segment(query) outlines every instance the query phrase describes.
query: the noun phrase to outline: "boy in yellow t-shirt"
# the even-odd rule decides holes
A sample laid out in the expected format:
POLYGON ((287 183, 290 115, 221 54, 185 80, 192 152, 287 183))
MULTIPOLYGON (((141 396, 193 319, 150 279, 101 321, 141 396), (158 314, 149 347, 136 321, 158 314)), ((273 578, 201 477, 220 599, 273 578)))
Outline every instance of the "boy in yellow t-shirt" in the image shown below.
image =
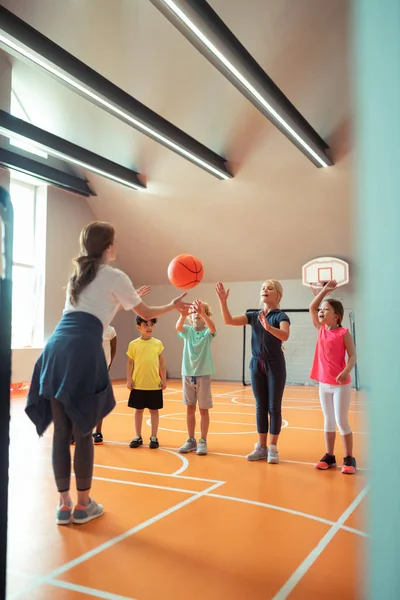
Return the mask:
POLYGON ((128 358, 127 365, 127 387, 131 391, 128 406, 135 409, 135 429, 136 435, 129 445, 132 449, 142 445, 143 441, 141 433, 142 429, 143 413, 145 408, 149 409, 151 417, 151 434, 149 448, 155 449, 159 447, 157 435, 159 422, 159 409, 163 408, 163 391, 166 387, 166 364, 164 354, 164 348, 162 342, 152 337, 157 319, 145 320, 137 315, 136 320, 136 327, 141 337, 130 342, 127 353, 128 358))

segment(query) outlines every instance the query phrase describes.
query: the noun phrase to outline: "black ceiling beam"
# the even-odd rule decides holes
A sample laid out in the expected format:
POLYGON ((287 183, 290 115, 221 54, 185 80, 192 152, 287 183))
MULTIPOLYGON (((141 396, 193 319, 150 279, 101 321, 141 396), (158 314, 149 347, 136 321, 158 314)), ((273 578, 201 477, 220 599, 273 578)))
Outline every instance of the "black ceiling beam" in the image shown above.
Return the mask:
MULTIPOLYGON (((328 145, 289 100, 256 61, 212 8, 206 0, 150 0, 181 33, 265 116, 312 162, 318 167, 327 167, 333 164, 327 153, 328 145), (219 56, 198 33, 195 27, 220 54, 219 56)), ((243 1, 244 15, 250 8, 243 1)))
POLYGON ((0 109, 0 134, 18 137, 21 137, 37 146, 42 148, 50 154, 94 172, 122 184, 135 189, 144 189, 145 185, 140 180, 136 172, 118 164, 53 134, 46 131, 14 116, 0 109))
POLYGON ((47 184, 55 186, 82 196, 87 197, 96 195, 91 189, 86 181, 77 177, 54 168, 35 160, 21 155, 17 153, 4 148, 0 148, 0 167, 24 173, 42 181, 47 184))
POLYGON ((121 89, 2 6, 0 6, 0 46, 8 52, 37 66, 90 101, 126 123, 194 163, 220 179, 227 179, 232 177, 226 164, 226 159, 220 156, 172 124, 121 89))

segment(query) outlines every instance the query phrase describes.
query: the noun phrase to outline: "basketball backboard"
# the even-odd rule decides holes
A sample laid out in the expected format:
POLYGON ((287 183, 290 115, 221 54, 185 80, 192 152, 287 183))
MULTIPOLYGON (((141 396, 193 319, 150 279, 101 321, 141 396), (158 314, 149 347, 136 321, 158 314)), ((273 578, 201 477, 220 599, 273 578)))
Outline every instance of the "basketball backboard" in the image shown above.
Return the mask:
POLYGON ((333 279, 336 280, 338 287, 345 285, 349 282, 349 266, 347 262, 338 258, 332 257, 318 257, 307 262, 302 268, 302 279, 303 285, 310 287, 315 291, 320 289, 324 284, 333 279))

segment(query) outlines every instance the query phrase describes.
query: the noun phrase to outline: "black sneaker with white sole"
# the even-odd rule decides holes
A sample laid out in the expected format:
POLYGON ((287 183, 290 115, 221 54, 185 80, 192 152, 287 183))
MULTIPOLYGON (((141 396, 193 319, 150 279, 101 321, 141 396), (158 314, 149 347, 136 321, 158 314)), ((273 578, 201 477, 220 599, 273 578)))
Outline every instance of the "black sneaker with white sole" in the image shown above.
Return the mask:
POLYGON ((137 436, 130 442, 129 447, 132 448, 136 448, 142 445, 143 444, 143 440, 142 437, 137 436))

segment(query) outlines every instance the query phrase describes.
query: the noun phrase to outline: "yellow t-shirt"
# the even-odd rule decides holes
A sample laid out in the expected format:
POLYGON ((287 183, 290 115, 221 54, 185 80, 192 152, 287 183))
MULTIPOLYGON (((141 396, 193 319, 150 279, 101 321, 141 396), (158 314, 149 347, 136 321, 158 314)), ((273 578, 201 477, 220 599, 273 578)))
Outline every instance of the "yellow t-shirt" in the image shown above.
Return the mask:
POLYGON ((135 389, 146 390, 155 390, 160 388, 161 381, 159 369, 159 355, 164 351, 164 346, 160 340, 153 338, 146 340, 139 338, 131 341, 128 347, 127 356, 134 361, 134 365, 132 378, 135 389))

